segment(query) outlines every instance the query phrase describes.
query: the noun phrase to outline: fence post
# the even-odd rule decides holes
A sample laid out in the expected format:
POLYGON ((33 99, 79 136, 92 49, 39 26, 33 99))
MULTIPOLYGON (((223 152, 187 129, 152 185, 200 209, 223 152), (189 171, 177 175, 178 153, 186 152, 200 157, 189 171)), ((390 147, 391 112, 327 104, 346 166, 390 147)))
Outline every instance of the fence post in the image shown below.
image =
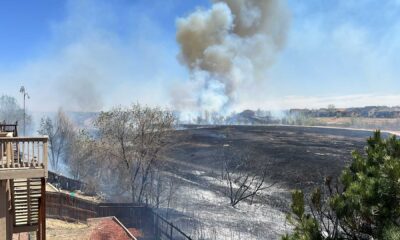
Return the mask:
POLYGON ((155 219, 155 234, 157 239, 161 239, 159 237, 159 221, 158 217, 154 214, 153 215, 155 219))
POLYGON ((170 239, 173 240, 173 225, 171 222, 170 227, 171 230, 170 231, 170 239))
POLYGON ((57 194, 58 200, 60 204, 61 205, 57 205, 59 206, 58 211, 58 217, 59 215, 62 220, 62 214, 61 216, 62 210, 61 212, 62 206, 61 208, 62 204, 61 199, 62 201, 61 196, 61 194, 57 194))

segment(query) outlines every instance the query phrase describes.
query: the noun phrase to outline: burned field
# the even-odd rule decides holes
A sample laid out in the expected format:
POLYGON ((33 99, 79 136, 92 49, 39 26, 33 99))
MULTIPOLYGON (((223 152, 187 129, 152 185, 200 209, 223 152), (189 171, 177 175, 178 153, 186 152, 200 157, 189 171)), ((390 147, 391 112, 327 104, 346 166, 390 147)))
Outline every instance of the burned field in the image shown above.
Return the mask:
POLYGON ((282 234, 291 230, 285 219, 285 215, 290 208, 290 190, 295 189, 301 189, 308 192, 315 187, 323 183, 324 177, 329 176, 335 177, 339 176, 341 171, 351 160, 351 151, 356 150, 362 152, 367 138, 373 133, 368 131, 348 130, 342 129, 286 126, 215 126, 200 128, 193 127, 174 132, 171 142, 171 146, 164 155, 167 163, 166 172, 176 180, 176 189, 175 197, 168 209, 159 211, 167 211, 168 219, 195 239, 279 239, 282 234), (250 150, 255 161, 254 166, 245 166, 246 171, 256 171, 260 166, 267 165, 267 180, 264 184, 273 186, 259 192, 254 199, 242 201, 235 207, 230 206, 227 194, 228 187, 226 182, 221 180, 223 161, 218 157, 223 148, 229 151, 238 152, 250 150))
POLYGON ((306 189, 322 182, 325 176, 338 176, 343 168, 351 159, 351 151, 356 150, 362 152, 367 139, 372 133, 368 131, 364 131, 328 128, 281 126, 219 126, 206 128, 195 128, 178 131, 174 134, 173 143, 167 154, 170 161, 171 170, 175 171, 198 170, 217 175, 222 163, 215 157, 222 148, 228 146, 238 151, 245 149, 254 152, 253 156, 262 164, 268 164, 269 176, 270 180, 278 182, 288 188, 295 188, 306 189))

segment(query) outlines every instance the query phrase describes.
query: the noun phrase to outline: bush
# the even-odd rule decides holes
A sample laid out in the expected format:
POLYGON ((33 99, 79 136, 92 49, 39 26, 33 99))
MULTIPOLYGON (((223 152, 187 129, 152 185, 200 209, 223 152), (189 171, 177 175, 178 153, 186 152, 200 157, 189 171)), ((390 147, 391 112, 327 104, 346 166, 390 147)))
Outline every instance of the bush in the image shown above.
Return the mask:
POLYGON ((327 178, 323 189, 316 188, 310 197, 309 211, 305 211, 304 197, 302 191, 293 191, 292 196, 292 213, 288 215, 288 221, 294 225, 294 233, 286 234, 282 239, 288 240, 293 239, 315 240, 320 239, 400 239, 400 141, 394 135, 386 139, 382 139, 380 132, 376 131, 373 136, 368 139, 364 155, 354 151, 352 155, 353 160, 350 166, 344 169, 338 181, 332 184, 332 178, 327 178))

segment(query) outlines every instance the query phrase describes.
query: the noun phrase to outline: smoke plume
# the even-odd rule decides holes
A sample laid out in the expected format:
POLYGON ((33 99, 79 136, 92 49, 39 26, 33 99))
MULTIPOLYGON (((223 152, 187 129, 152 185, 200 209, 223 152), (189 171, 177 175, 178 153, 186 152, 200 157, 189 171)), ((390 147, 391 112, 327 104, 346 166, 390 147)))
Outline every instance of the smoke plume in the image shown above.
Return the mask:
POLYGON ((184 93, 178 94, 174 93, 174 105, 181 110, 189 109, 199 111, 205 110, 222 112, 234 104, 238 91, 243 84, 252 84, 256 81, 265 79, 264 75, 267 69, 274 61, 274 56, 284 47, 289 23, 289 15, 285 4, 280 0, 213 0, 213 4, 209 10, 198 9, 188 16, 177 20, 177 40, 181 48, 179 59, 189 70, 191 74, 191 87, 184 88, 191 90, 190 94, 184 93))
POLYGON ((66 74, 65 78, 61 78, 59 84, 59 89, 62 93, 61 97, 63 102, 62 102, 64 106, 67 106, 71 109, 82 111, 97 111, 102 108, 103 104, 102 94, 99 89, 98 84, 107 84, 107 80, 101 78, 95 71, 90 69, 86 70, 81 69, 77 68, 77 70, 73 73, 66 74))

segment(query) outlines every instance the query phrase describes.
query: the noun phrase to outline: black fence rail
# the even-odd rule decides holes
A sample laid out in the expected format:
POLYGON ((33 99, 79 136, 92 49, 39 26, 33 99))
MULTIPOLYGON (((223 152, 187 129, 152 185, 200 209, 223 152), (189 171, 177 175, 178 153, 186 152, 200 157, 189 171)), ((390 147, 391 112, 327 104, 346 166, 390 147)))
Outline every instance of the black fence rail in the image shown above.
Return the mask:
POLYGON ((174 239, 179 240, 191 240, 191 238, 171 223, 156 213, 151 208, 144 206, 140 206, 129 203, 98 203, 75 197, 73 193, 69 194, 58 192, 46 192, 46 217, 55 218, 70 221, 75 221, 86 222, 88 218, 114 216, 120 220, 127 228, 134 228, 142 232, 142 237, 139 237, 140 240, 148 240, 152 239, 161 240, 170 240, 174 239))
POLYGON ((154 225, 154 236, 156 236, 156 239, 163 240, 192 240, 192 238, 186 234, 177 227, 175 226, 164 218, 153 211, 152 210, 154 225))

